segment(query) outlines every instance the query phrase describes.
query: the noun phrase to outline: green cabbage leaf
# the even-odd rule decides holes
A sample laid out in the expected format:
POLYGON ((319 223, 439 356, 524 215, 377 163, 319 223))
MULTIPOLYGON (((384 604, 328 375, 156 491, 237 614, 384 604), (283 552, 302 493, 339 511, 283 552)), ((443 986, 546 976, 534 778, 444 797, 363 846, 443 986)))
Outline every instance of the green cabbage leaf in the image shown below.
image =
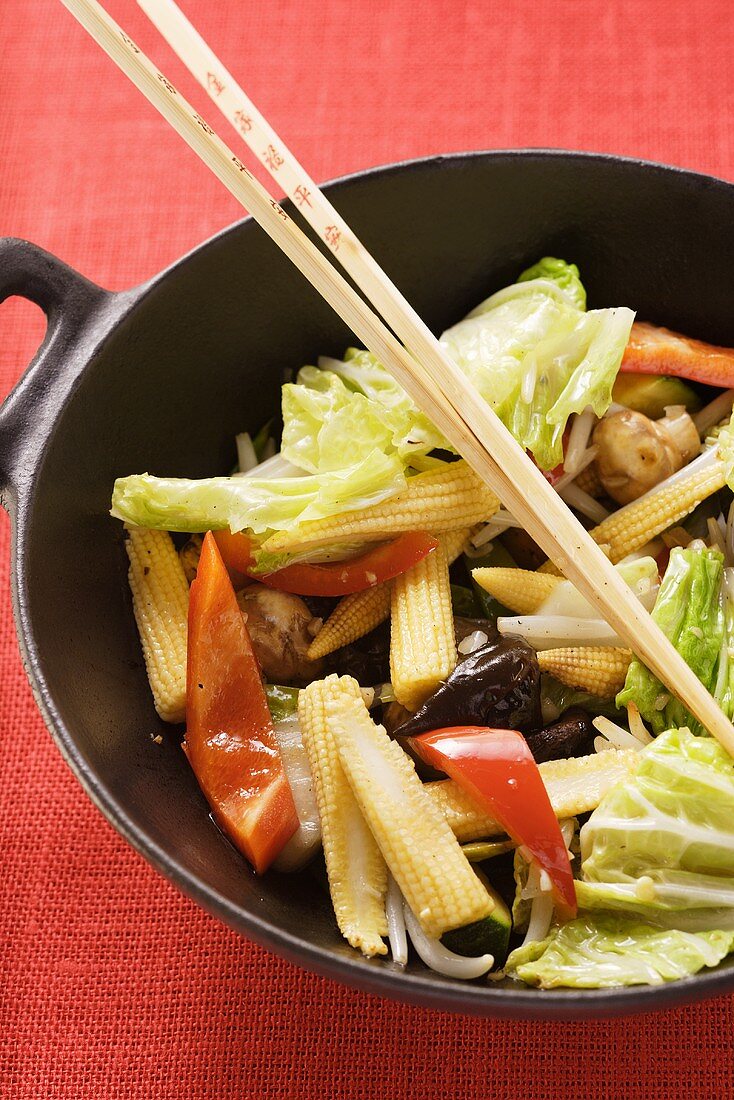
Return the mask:
POLYGON ((381 450, 373 450, 357 464, 301 477, 261 479, 254 477, 217 477, 198 480, 159 478, 144 474, 118 479, 114 486, 111 514, 129 524, 172 531, 193 532, 229 528, 233 531, 249 529, 259 536, 274 530, 287 530, 304 521, 324 518, 346 511, 374 504, 402 490, 406 483, 403 465, 397 455, 385 455, 381 450))
POLYGON ((513 951, 506 962, 505 973, 528 984, 541 987, 605 988, 634 985, 655 985, 689 976, 704 968, 716 966, 734 947, 734 932, 718 930, 695 933, 657 927, 619 913, 585 914, 553 930, 544 940, 532 942, 513 951))
MULTIPOLYGON (((434 466, 441 460, 430 452, 451 449, 442 435, 370 352, 348 349, 344 361, 328 360, 324 369, 306 365, 282 390, 282 457, 307 475, 284 478, 211 478, 198 481, 137 475, 116 480, 111 514, 134 525, 193 532, 212 528, 249 529, 256 535, 291 529, 304 521, 340 515, 369 505, 400 492, 409 473, 434 466)), ((544 258, 513 285, 492 296, 443 337, 444 345, 518 439, 544 469, 552 468, 562 460, 562 435, 569 416, 591 405, 598 414, 605 412, 633 318, 630 309, 585 311, 585 292, 576 267, 555 258, 544 258)))
POLYGON ((581 875, 576 884, 579 918, 552 930, 544 940, 523 945, 509 956, 506 973, 527 983, 547 988, 555 986, 590 988, 637 984, 656 984, 693 974, 706 966, 713 966, 734 949, 734 759, 712 738, 695 736, 687 729, 668 730, 641 752, 636 771, 607 792, 580 832, 581 875))
POLYGON ((550 257, 521 275, 519 281, 493 295, 440 337, 442 344, 522 446, 530 452, 543 470, 556 467, 563 459, 563 433, 570 416, 589 407, 600 417, 611 403, 612 391, 635 314, 625 307, 585 311, 585 296, 575 267, 550 257))
POLYGON ((640 753, 640 763, 632 776, 608 791, 581 830, 582 879, 587 883, 618 884, 633 887, 635 899, 669 910, 734 907, 734 759, 712 738, 694 736, 688 729, 667 730, 640 753))
MULTIPOLYGON (((721 594, 723 571, 723 554, 698 542, 686 548, 673 549, 652 613, 652 617, 705 687, 720 703, 724 703, 729 678, 718 678, 718 665, 725 634, 725 606, 721 594)), ((696 732, 702 732, 702 727, 689 712, 638 659, 634 658, 630 664, 624 687, 615 700, 619 708, 633 702, 655 735, 672 727, 688 726, 696 732)))

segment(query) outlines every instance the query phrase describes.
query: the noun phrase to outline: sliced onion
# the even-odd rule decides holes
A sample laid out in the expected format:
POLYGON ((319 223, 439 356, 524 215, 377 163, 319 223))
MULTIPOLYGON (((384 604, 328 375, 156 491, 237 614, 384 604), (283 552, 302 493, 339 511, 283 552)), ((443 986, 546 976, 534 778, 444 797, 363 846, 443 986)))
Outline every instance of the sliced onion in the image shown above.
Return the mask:
POLYGON ((388 885, 386 901, 386 915, 388 927, 388 937, 393 961, 402 968, 407 964, 408 956, 407 936, 402 895, 392 875, 388 873, 388 885))
POLYGON ((570 846, 573 840, 576 824, 574 818, 567 818, 559 822, 564 842, 569 853, 569 858, 574 859, 573 853, 570 852, 570 846))
POLYGON ((427 936, 406 901, 404 905, 404 914, 406 926, 415 950, 424 963, 431 969, 446 976, 464 980, 469 980, 480 977, 487 973, 494 966, 494 957, 490 954, 474 957, 465 957, 450 951, 437 939, 427 936))

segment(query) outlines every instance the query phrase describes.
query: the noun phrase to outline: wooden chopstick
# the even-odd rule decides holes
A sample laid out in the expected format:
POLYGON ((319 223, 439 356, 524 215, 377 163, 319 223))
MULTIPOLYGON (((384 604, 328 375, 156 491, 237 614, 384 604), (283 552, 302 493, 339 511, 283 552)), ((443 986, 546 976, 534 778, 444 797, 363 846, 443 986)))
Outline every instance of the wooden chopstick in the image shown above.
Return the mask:
POLYGON ((675 694, 715 737, 734 755, 734 728, 604 555, 486 403, 481 398, 369 254, 350 233, 326 240, 343 264, 360 272, 358 283, 417 358, 405 349, 223 142, 95 0, 61 0, 82 25, 250 213, 359 338, 369 348, 520 521, 536 541, 648 667, 675 694))

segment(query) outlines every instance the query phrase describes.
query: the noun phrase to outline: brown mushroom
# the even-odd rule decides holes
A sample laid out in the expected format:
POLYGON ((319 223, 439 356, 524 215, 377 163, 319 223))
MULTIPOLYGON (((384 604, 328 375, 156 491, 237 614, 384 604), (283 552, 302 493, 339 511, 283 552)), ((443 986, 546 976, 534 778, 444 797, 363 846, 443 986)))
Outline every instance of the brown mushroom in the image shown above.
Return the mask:
POLYGON ((682 406, 670 406, 661 420, 653 421, 642 413, 629 409, 623 409, 606 416, 594 430, 593 442, 598 448, 596 467, 602 484, 607 494, 619 504, 626 504, 636 499, 681 468, 697 454, 700 448, 700 439, 692 419, 682 406))
POLYGON ((243 612, 256 656, 267 679, 273 683, 301 685, 319 677, 324 662, 308 660, 307 651, 313 639, 312 624, 314 618, 303 600, 298 596, 270 589, 260 584, 253 584, 237 593, 238 603, 243 612))

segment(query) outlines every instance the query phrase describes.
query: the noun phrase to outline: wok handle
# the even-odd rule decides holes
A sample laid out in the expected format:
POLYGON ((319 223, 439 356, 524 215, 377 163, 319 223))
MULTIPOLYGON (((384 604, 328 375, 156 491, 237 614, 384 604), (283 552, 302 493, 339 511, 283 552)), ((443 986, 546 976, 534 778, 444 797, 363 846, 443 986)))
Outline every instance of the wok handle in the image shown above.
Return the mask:
POLYGON ((29 475, 29 463, 23 461, 24 456, 36 456, 47 438, 58 410, 84 365, 83 357, 70 354, 81 330, 85 328, 108 294, 42 248, 19 238, 0 238, 0 304, 14 294, 36 303, 46 314, 47 328, 43 341, 34 359, 0 408, 0 503, 6 508, 16 499, 29 475))

